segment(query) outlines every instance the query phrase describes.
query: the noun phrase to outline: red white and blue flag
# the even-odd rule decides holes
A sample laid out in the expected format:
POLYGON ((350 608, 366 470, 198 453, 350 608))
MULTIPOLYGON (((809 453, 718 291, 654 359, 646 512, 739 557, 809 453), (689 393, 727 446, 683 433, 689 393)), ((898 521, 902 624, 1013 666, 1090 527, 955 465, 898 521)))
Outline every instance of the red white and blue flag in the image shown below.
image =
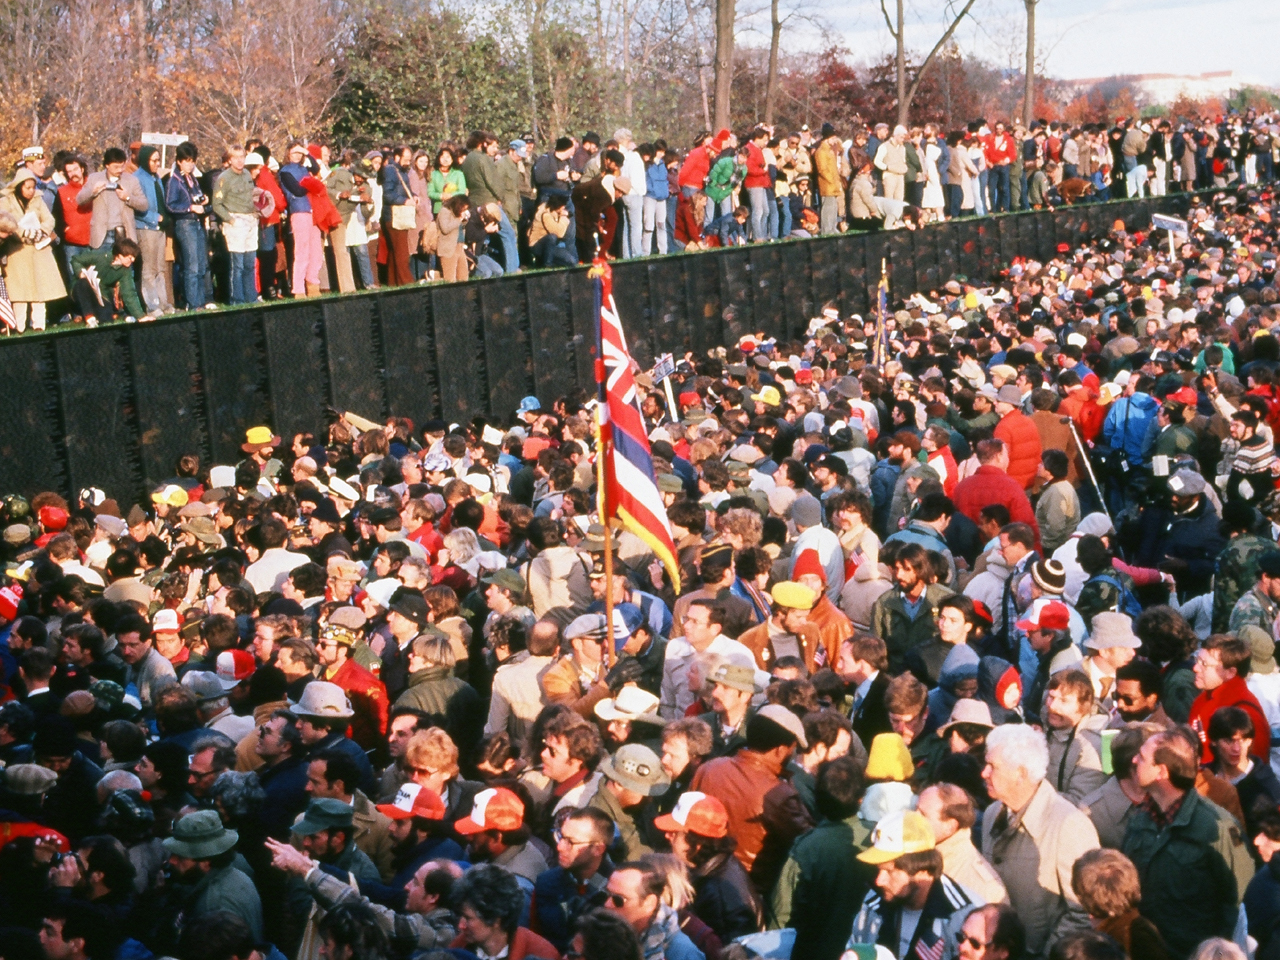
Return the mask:
POLYGON ((595 305, 598 331, 596 373, 603 416, 603 435, 606 441, 605 481, 601 496, 601 521, 614 517, 649 546, 679 589, 679 565, 676 557, 672 532, 657 484, 650 448, 641 412, 633 373, 635 366, 628 352, 624 334, 612 294, 611 270, 604 260, 596 260, 590 274, 595 282, 595 305))

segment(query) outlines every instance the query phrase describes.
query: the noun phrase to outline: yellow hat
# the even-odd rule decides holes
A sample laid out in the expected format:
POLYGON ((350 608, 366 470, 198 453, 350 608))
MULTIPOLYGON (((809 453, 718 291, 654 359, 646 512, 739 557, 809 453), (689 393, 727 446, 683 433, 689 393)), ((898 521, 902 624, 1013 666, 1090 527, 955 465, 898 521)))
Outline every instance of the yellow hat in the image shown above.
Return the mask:
POLYGON ((908 748, 902 737, 896 733, 881 733, 873 739, 865 775, 868 780, 889 780, 903 782, 910 780, 914 773, 914 764, 908 748))
POLYGON ((158 504, 165 504, 179 508, 188 505, 188 496, 186 491, 181 487, 175 484, 169 484, 152 494, 152 501, 158 504))
POLYGON ((783 607, 804 610, 810 610, 818 600, 819 594, 812 589, 799 583, 788 581, 784 581, 775 585, 770 592, 773 601, 783 607))
POLYGON ((765 403, 768 406, 777 406, 781 404, 781 395, 777 388, 772 386, 766 386, 760 390, 760 394, 752 394, 751 399, 765 403))
POLYGON ((929 821, 914 809, 889 814, 877 823, 871 837, 871 847, 856 856, 858 860, 871 864, 883 864, 891 862, 904 855, 935 849, 935 836, 929 821))

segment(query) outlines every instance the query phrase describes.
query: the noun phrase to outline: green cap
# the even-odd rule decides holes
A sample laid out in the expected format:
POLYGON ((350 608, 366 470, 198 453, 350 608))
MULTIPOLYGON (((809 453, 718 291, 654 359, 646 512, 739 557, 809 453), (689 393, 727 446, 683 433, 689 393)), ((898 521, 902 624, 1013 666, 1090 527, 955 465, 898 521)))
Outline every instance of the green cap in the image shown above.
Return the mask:
POLYGON ((505 568, 493 572, 480 578, 483 583, 496 585, 511 592, 516 595, 521 596, 526 592, 526 585, 524 580, 516 570, 505 568))
POLYGON ((339 828, 351 828, 353 821, 353 807, 333 798, 319 798, 310 801, 302 818, 293 825, 292 832, 300 836, 309 836, 324 830, 339 828))
POLYGON ((660 491, 667 493, 679 493, 683 491, 684 487, 683 482, 679 476, 672 474, 662 474, 657 477, 657 485, 660 491))

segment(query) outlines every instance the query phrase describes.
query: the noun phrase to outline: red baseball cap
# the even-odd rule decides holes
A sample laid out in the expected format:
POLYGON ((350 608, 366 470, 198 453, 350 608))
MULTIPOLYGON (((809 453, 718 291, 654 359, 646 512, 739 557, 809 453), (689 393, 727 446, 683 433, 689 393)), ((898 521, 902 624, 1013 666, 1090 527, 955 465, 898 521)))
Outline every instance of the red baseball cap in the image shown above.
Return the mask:
POLYGON ((392 804, 378 804, 377 810, 393 820, 402 820, 417 817, 433 820, 443 820, 446 810, 443 801, 439 795, 429 788, 411 782, 401 785, 392 804))
POLYGON ((510 831, 517 830, 523 826, 524 804, 516 794, 506 788, 491 788, 480 792, 474 798, 472 811, 470 815, 457 821, 454 825, 456 832, 463 835, 470 835, 489 830, 510 831))
POLYGON ((1178 390, 1169 394, 1166 398, 1166 402, 1172 402, 1191 406, 1195 406, 1198 400, 1196 392, 1189 387, 1185 386, 1178 390))
POLYGON ((690 832, 711 838, 724 838, 728 832, 728 813, 722 802, 716 798, 697 791, 683 793, 670 814, 659 816, 654 820, 655 827, 664 832, 690 832))
POLYGON ((216 675, 223 688, 227 690, 232 689, 242 681, 252 676, 256 669, 256 662, 252 654, 244 650, 235 649, 224 651, 218 655, 216 662, 216 675))
POLYGON ((1017 627, 1025 631, 1033 629, 1060 630, 1068 630, 1070 623, 1070 614, 1066 605, 1056 600, 1033 607, 1031 616, 1017 622, 1017 627))

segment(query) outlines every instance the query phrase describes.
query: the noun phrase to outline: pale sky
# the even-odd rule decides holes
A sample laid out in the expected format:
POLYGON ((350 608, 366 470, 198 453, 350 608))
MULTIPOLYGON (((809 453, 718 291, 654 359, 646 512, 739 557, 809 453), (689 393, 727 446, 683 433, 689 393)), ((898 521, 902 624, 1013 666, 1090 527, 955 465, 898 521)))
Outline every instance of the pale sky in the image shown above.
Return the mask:
MULTIPOLYGON (((1275 56, 1280 37, 1280 3, 1275 0, 1040 0, 1037 10, 1038 45, 1048 74, 1067 80, 1131 73, 1166 73, 1189 74, 1232 69, 1239 81, 1280 87, 1280 57, 1275 56)), ((1025 41, 1025 13, 1021 0, 978 0, 968 20, 956 32, 962 50, 1001 64, 1022 60, 1025 41)), ((893 48, 877 0, 793 0, 793 9, 813 11, 857 57, 871 62, 893 48)), ((940 5, 934 0, 907 0, 907 47, 927 53, 943 30, 940 5)), ((817 41, 810 28, 798 26, 811 44, 817 41)), ((894 0, 885 0, 893 14, 894 0)))

